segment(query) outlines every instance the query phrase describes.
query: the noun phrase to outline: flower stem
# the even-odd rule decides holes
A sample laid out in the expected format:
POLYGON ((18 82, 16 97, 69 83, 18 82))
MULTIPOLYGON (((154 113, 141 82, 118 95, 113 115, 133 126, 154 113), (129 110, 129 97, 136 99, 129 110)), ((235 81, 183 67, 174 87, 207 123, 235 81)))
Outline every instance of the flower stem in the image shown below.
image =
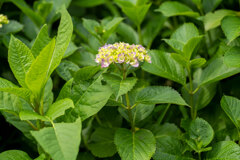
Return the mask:
POLYGON ((193 120, 196 118, 197 114, 197 109, 194 105, 193 98, 194 93, 193 88, 193 82, 192 78, 191 69, 189 65, 187 68, 189 80, 189 88, 190 100, 191 112, 191 116, 193 120))
POLYGON ((170 103, 168 104, 167 105, 163 112, 160 116, 157 121, 158 122, 156 123, 160 125, 167 112, 170 107, 171 104, 170 103))

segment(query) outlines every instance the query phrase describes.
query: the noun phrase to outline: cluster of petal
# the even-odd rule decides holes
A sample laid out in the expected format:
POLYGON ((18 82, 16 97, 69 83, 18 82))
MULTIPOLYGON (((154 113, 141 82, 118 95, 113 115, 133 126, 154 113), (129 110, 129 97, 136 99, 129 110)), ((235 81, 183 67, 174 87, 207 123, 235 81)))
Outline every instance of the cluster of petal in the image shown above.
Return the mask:
POLYGON ((112 63, 120 63, 118 64, 124 63, 129 64, 134 67, 138 67, 139 66, 139 62, 143 62, 144 60, 149 63, 151 63, 151 58, 147 53, 146 49, 141 45, 133 45, 135 44, 130 45, 127 43, 120 42, 120 43, 109 44, 105 44, 104 46, 99 48, 98 53, 95 60, 97 63, 101 64, 101 67, 107 67, 112 63))
POLYGON ((6 18, 8 17, 2 14, 0 14, 0 28, 2 28, 2 24, 8 24, 9 22, 8 18, 6 18))

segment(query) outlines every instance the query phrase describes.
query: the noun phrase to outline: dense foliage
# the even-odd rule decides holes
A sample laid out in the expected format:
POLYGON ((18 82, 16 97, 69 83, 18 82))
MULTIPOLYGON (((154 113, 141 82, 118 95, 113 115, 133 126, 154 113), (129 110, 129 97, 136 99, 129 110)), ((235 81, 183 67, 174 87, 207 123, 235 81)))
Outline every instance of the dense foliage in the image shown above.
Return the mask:
POLYGON ((1 59, 0 76, 0 160, 92 160, 96 159, 115 160, 202 160, 240 160, 240 80, 240 14, 239 9, 240 1, 230 0, 116 0, 0 0, 0 55, 1 59))

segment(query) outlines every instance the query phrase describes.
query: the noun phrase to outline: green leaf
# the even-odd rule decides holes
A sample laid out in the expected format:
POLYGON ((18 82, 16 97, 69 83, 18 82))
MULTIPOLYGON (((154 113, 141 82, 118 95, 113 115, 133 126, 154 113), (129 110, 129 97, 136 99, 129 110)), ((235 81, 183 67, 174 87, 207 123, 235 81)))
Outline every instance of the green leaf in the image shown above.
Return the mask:
MULTIPOLYGON (((143 3, 135 3, 134 5, 134 3, 123 0, 114 0, 121 9, 122 9, 123 13, 124 13, 133 21, 136 26, 140 26, 140 25, 145 17, 145 16, 147 13, 151 5, 151 3, 146 4, 148 3, 144 2, 146 3, 141 2, 143 3)), ((137 0, 139 1, 141 0, 137 0)))
POLYGON ((75 104, 75 108, 76 112, 80 115, 82 120, 84 120, 89 117, 95 114, 105 105, 112 94, 112 92, 110 88, 108 86, 102 85, 101 80, 102 80, 102 76, 100 75, 90 86, 86 88, 82 94, 83 95, 79 95, 80 97, 75 104))
POLYGON ((169 87, 163 86, 151 86, 145 88, 138 93, 136 97, 136 103, 149 104, 170 103, 173 104, 181 105, 185 105, 188 106, 184 100, 182 98, 178 92, 173 89, 169 87))
POLYGON ((121 22, 117 28, 116 33, 117 31, 117 35, 118 33, 120 37, 121 35, 122 41, 123 41, 127 42, 131 44, 137 44, 138 42, 139 41, 137 32, 129 25, 122 22, 121 22))
POLYGON ((181 42, 185 44, 191 39, 195 37, 198 37, 199 35, 198 29, 196 27, 193 23, 185 23, 179 27, 171 36, 171 39, 174 39, 181 42))
POLYGON ((203 37, 204 36, 199 36, 191 38, 184 46, 183 49, 183 54, 189 61, 191 58, 192 54, 198 45, 201 41, 203 37))
POLYGON ((194 68, 198 68, 202 66, 206 63, 206 59, 204 58, 197 58, 190 61, 190 63, 191 67, 194 68))
POLYGON ((31 91, 25 88, 19 88, 19 87, 15 85, 11 82, 5 79, 1 78, 0 79, 0 91, 7 92, 13 94, 22 98, 29 102, 30 100, 31 91))
POLYGON ((104 24, 104 28, 103 28, 105 31, 103 35, 103 39, 107 40, 114 31, 115 33, 115 31, 118 26, 123 20, 124 19, 120 17, 116 17, 114 18, 109 22, 105 25, 104 24))
POLYGON ((58 96, 56 101, 66 98, 70 98, 71 96, 71 91, 73 80, 74 79, 71 79, 65 83, 60 92, 58 96))
POLYGON ((45 24, 41 29, 38 34, 31 49, 31 51, 34 57, 36 58, 46 45, 49 44, 49 43, 51 40, 48 34, 48 26, 45 24))
POLYGON ((93 7, 104 4, 105 2, 105 0, 82 0, 80 1, 73 1, 72 3, 77 6, 84 7, 93 7))
POLYGON ((233 47, 228 50, 227 51, 224 56, 224 62, 227 66, 232 67, 240 67, 240 56, 239 51, 240 53, 240 47, 233 47))
POLYGON ((150 131, 145 129, 141 129, 135 132, 130 132, 132 131, 122 128, 121 128, 117 130, 115 134, 114 141, 117 147, 118 152, 122 160, 150 160, 155 151, 156 147, 155 149, 156 142, 155 139, 153 135, 150 131))
POLYGON ((204 69, 200 79, 200 86, 204 86, 203 85, 219 81, 226 78, 231 76, 240 72, 240 69, 235 67, 229 67, 225 65, 223 61, 223 57, 219 57, 221 58, 218 58, 213 61, 204 69))
POLYGON ((61 17, 60 24, 58 28, 58 31, 56 40, 56 44, 54 52, 52 56, 52 61, 50 65, 50 67, 49 76, 55 70, 60 63, 63 56, 68 46, 71 39, 72 34, 73 30, 73 26, 71 17, 67 11, 66 8, 62 7, 63 8, 60 8, 61 17))
POLYGON ((32 10, 24 0, 8 0, 10 1, 16 5, 20 10, 21 8, 21 11, 25 14, 38 26, 42 25, 44 23, 44 19, 41 17, 42 16, 38 14, 32 10))
POLYGON ((64 52, 63 58, 66 58, 70 56, 76 52, 76 51, 80 48, 76 46, 74 42, 70 41, 70 42, 67 48, 65 54, 64 52))
POLYGON ((221 106, 224 111, 234 124, 239 130, 240 128, 240 123, 239 125, 240 115, 240 100, 234 97, 228 96, 223 96, 221 100, 221 106))
POLYGON ((176 1, 173 1, 169 2, 165 2, 161 4, 159 8, 154 11, 162 12, 164 15, 164 16, 168 17, 177 16, 186 16, 193 17, 197 17, 200 15, 196 12, 195 12, 190 8, 188 6, 176 1))
POLYGON ((229 42, 229 43, 233 41, 235 39, 240 36, 240 18, 235 16, 229 16, 225 17, 222 21, 221 26, 223 31, 229 42), (232 25, 229 25, 230 24, 232 25))
POLYGON ((31 131, 32 136, 33 136, 43 149, 46 153, 47 153, 54 159, 59 160, 57 159, 66 160, 75 160, 79 151, 79 147, 81 138, 81 122, 80 118, 73 123, 55 123, 54 122, 53 127, 46 127, 38 131, 31 131))
POLYGON ((53 40, 43 49, 35 60, 32 64, 26 76, 26 81, 28 88, 30 88, 32 92, 36 94, 36 95, 40 95, 41 90, 42 90, 47 82, 47 81, 50 76, 50 68, 52 61, 55 45, 55 40, 53 37, 53 40))
POLYGON ((197 143, 197 145, 201 144, 201 148, 206 147, 212 140, 214 136, 214 132, 211 126, 208 122, 203 119, 199 118, 193 120, 190 125, 188 132, 189 135, 192 140, 197 143))
POLYGON ((64 115, 66 109, 67 110, 69 108, 74 108, 74 105, 72 100, 67 98, 63 99, 57 101, 50 106, 46 114, 46 116, 50 118, 52 120, 53 120, 62 115, 64 115))
POLYGON ((92 34, 92 35, 97 37, 98 36, 97 33, 97 28, 101 27, 100 26, 100 25, 97 21, 89 19, 87 19, 83 18, 83 25, 85 29, 87 29, 88 32, 92 34))
POLYGON ((220 5, 222 1, 223 0, 203 0, 202 4, 203 6, 203 8, 206 13, 212 11, 216 8, 219 6, 217 5, 220 5))
POLYGON ((1 29, 0 32, 0 36, 1 36, 12 33, 16 33, 22 30, 23 29, 23 25, 18 22, 14 20, 10 20, 8 24, 4 24, 1 29))
POLYGON ((9 151, 5 151, 1 153, 0 154, 0 159, 5 160, 32 160, 28 155, 28 154, 22 151, 18 150, 7 150, 9 151))
POLYGON ((173 160, 195 160, 189 156, 185 155, 184 156, 185 148, 186 148, 183 142, 179 139, 178 138, 167 135, 163 135, 159 134, 161 135, 156 135, 157 146, 156 151, 153 157, 154 160, 166 159, 173 160))
POLYGON ((74 71, 75 72, 79 70, 79 66, 72 62, 73 61, 63 60, 60 64, 56 70, 59 76, 66 81, 67 81, 73 78, 74 71))
POLYGON ((75 73, 74 78, 74 80, 78 83, 80 83, 80 81, 83 81, 91 79, 99 70, 100 72, 101 67, 99 66, 89 66, 81 68, 75 73))
POLYGON ((104 78, 111 87, 113 91, 116 96, 116 100, 117 99, 121 96, 125 94, 131 90, 133 88, 137 81, 137 78, 135 77, 131 77, 127 78, 124 80, 121 78, 115 75, 111 74, 104 74, 103 76, 104 78))
POLYGON ((37 119, 44 121, 49 121, 47 118, 35 112, 28 110, 24 110, 19 113, 19 118, 22 120, 39 120, 37 119))
POLYGON ((114 137, 115 129, 107 128, 97 128, 93 133, 91 136, 90 141, 90 142, 88 145, 90 150, 94 156, 102 158, 111 157, 117 152, 116 147, 114 143, 114 137))
POLYGON ((160 31, 163 27, 164 23, 166 20, 166 18, 161 14, 162 15, 157 14, 159 15, 152 15, 151 20, 150 19, 148 23, 147 23, 145 28, 143 28, 143 34, 142 32, 143 40, 143 44, 149 48, 151 47, 153 41, 159 33, 160 31))
POLYGON ((25 80, 26 74, 30 68, 31 65, 34 60, 34 58, 29 48, 23 43, 19 40, 17 39, 13 36, 11 36, 11 39, 9 44, 8 59, 11 69, 15 77, 18 81, 21 86, 27 88, 27 86, 25 80))
POLYGON ((240 156, 240 146, 235 143, 231 141, 223 141, 219 142, 214 145, 213 144, 213 149, 209 152, 207 154, 207 160, 218 160, 222 159, 227 160, 238 160, 240 156))
POLYGON ((153 74, 164 78, 169 79, 184 85, 186 82, 186 78, 184 68, 180 65, 173 59, 171 58, 170 54, 167 53, 162 51, 157 50, 153 50, 149 52, 149 54, 151 57, 152 62, 151 64, 147 63, 144 63, 143 67, 142 65, 142 69, 153 74))
POLYGON ((226 16, 234 15, 237 13, 231 10, 221 9, 219 10, 218 10, 212 13, 213 12, 210 12, 205 15, 203 20, 204 24, 205 31, 207 31, 215 28, 221 25, 221 23, 222 19, 226 16))
POLYGON ((188 63, 187 59, 182 55, 181 54, 173 53, 172 52, 171 57, 182 66, 186 67, 188 63))

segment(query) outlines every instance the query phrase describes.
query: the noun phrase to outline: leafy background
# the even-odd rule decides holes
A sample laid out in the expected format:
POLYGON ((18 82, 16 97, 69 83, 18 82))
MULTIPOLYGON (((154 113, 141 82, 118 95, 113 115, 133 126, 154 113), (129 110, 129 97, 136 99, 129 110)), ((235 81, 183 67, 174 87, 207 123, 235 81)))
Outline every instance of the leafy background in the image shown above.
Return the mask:
MULTIPOLYGON (((79 130, 75 128, 74 133, 81 143, 77 159, 135 159, 150 159, 153 155, 153 159, 201 159, 221 159, 238 160, 240 156, 239 139, 240 121, 240 94, 239 85, 240 59, 239 55, 240 47, 239 35, 240 27, 239 8, 240 2, 236 0, 181 0, 177 1, 161 0, 126 0, 41 0, 35 1, 25 0, 0 0, 1 12, 9 17, 10 24, 5 25, 0 30, 0 50, 1 62, 0 73, 2 77, 16 84, 20 83, 15 74, 11 71, 8 57, 11 51, 9 43, 12 35, 29 47, 35 58, 50 41, 49 34, 51 38, 57 33, 61 15, 57 12, 62 10, 61 7, 64 3, 73 21, 73 33, 66 51, 60 64, 52 74, 50 80, 46 81, 47 94, 43 102, 49 107, 53 101, 67 98, 71 98, 76 106, 86 106, 85 97, 79 99, 80 89, 93 84, 91 97, 101 97, 97 100, 91 99, 95 103, 101 101, 103 108, 88 111, 87 107, 82 107, 78 112, 82 120, 82 136, 78 137, 79 130), (142 64, 141 68, 131 71, 129 75, 133 75, 130 80, 134 84, 130 84, 128 88, 124 88, 124 83, 116 76, 108 73, 116 71, 112 66, 106 74, 98 75, 100 69, 94 61, 98 48, 106 43, 112 43, 120 41, 129 43, 141 44, 147 48, 152 58, 152 64, 142 64), (138 144, 142 155, 125 152, 124 147, 131 151, 132 135, 126 111, 119 107, 116 98, 131 90, 129 96, 133 103, 141 103, 132 110, 136 127, 141 129, 136 132, 136 139, 145 140, 138 144), (77 85, 73 87, 74 93, 71 97, 61 94, 61 88, 71 86, 72 77, 77 85), (33 47, 37 34, 42 43, 41 49, 33 47), (101 85, 103 81, 111 86, 101 85), (145 149, 140 146, 149 143, 145 149), (112 91, 117 97, 111 97, 112 91), (123 137, 130 141, 122 141, 123 137), (183 102, 178 92, 184 98, 183 102), (167 86, 171 87, 175 90, 170 90, 167 86), (117 84, 119 88, 112 87, 117 84), (87 78, 85 73, 89 73, 87 78), (127 154, 131 154, 128 158, 127 154)), ((31 158, 36 158, 42 152, 36 147, 36 143, 24 129, 20 131, 14 127, 12 118, 2 111, 0 118, 0 152, 14 149, 25 151, 31 158)), ((0 92, 0 107, 3 111, 5 107, 14 106, 6 92, 0 92)), ((41 136, 54 132, 46 127, 37 134, 31 133, 40 144, 45 149, 41 136)), ((66 110, 65 116, 59 117, 58 122, 73 122, 66 110)), ((27 113, 22 113, 22 119, 29 118, 27 113)), ((70 125, 77 125, 81 125, 80 119, 70 125)), ((55 160, 60 158, 52 156, 54 151, 47 151, 55 160)), ((65 150, 64 156, 73 159, 65 150)), ((57 127, 68 127, 56 122, 57 127)), ((34 78, 28 81, 33 82, 34 78)))

